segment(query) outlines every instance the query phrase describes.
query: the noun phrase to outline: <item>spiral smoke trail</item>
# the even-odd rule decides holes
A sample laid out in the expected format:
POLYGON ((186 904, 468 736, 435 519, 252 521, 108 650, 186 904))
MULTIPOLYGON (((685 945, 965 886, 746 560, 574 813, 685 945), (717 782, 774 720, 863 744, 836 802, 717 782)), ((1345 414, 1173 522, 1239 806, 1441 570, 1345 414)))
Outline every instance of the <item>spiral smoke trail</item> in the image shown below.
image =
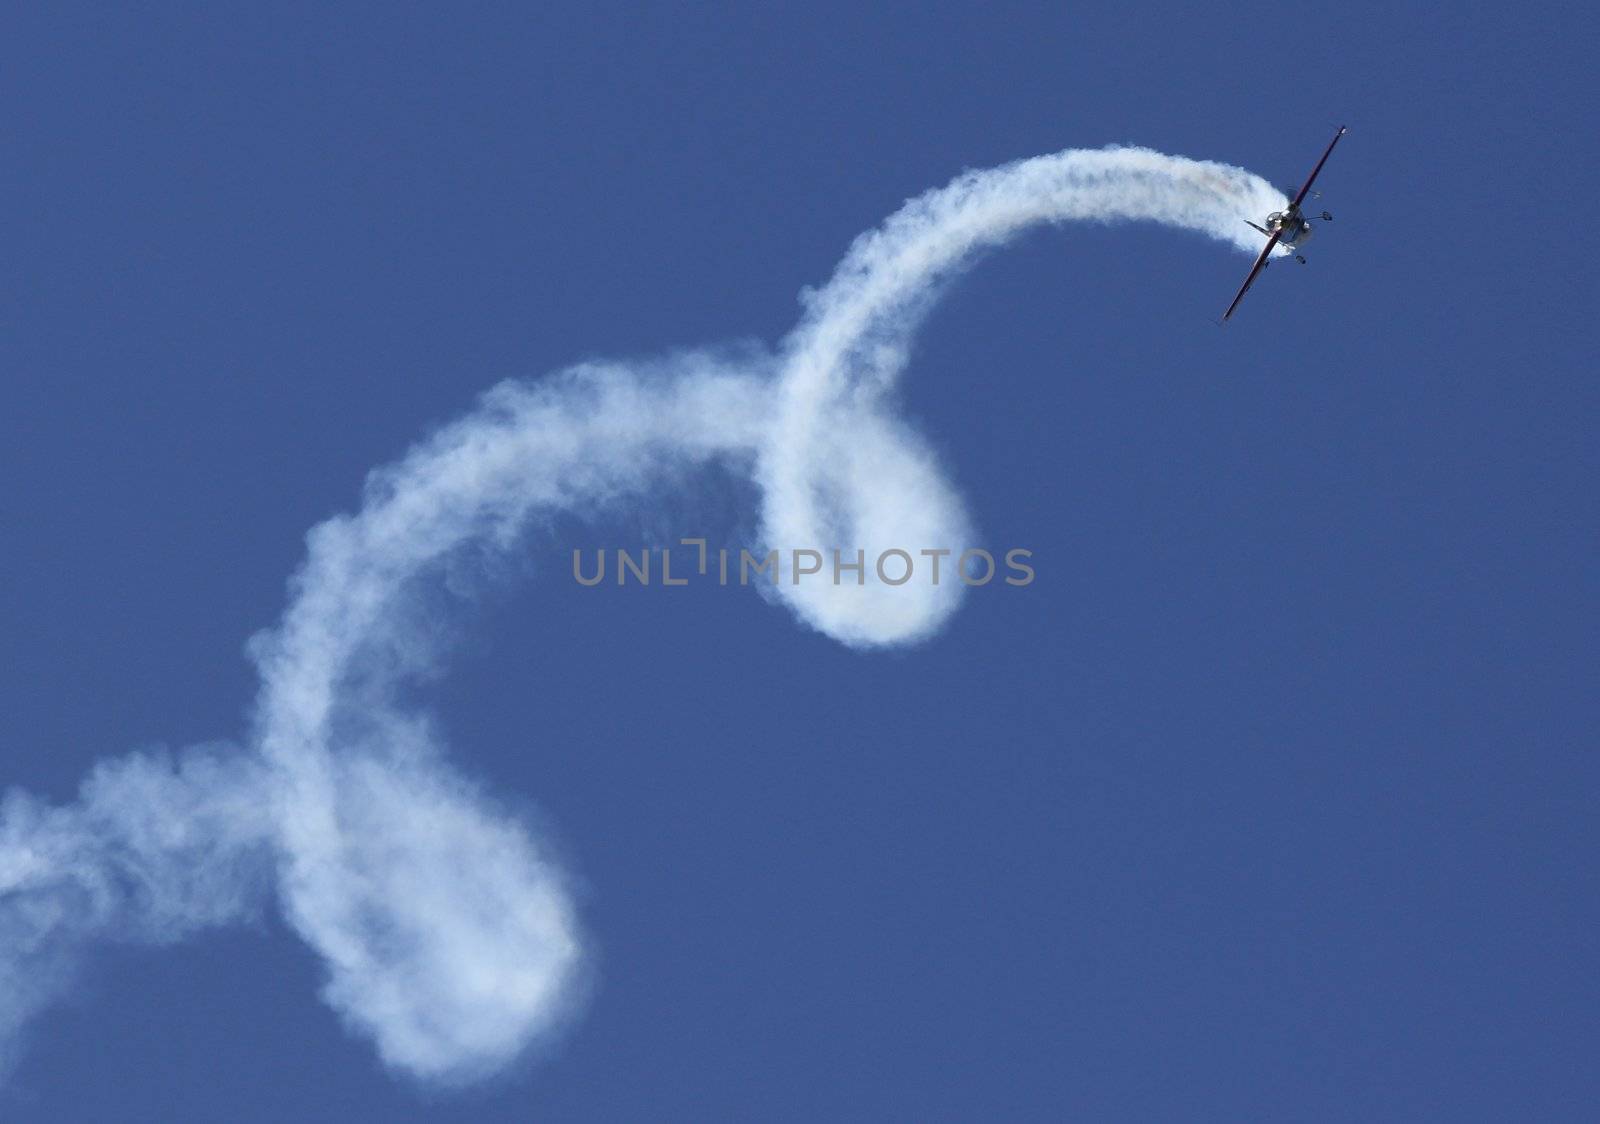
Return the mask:
MULTIPOLYGON (((500 383, 472 411, 368 478, 359 511, 315 526, 280 624, 251 643, 262 682, 250 735, 238 746, 199 747, 173 757, 136 754, 95 767, 74 804, 55 808, 13 789, 0 808, 0 1065, 10 1062, 28 1017, 68 988, 85 949, 96 942, 166 943, 255 914, 273 902, 327 965, 323 997, 399 1074, 454 1085, 494 1074, 555 1030, 580 1003, 585 975, 584 941, 560 871, 528 827, 450 767, 425 718, 406 706, 406 687, 439 657, 423 603, 454 569, 518 549, 560 514, 628 510, 692 466, 715 463, 752 478, 760 493, 760 543, 879 550, 904 542, 945 543, 958 552, 968 540, 964 507, 925 444, 887 406, 914 331, 938 292, 974 255, 1040 223, 1145 219, 1202 232, 1250 252, 1259 240, 1242 222, 1283 206, 1282 193, 1245 170, 1133 148, 1064 151, 966 175, 910 201, 878 228, 858 237, 826 286, 805 295, 803 319, 774 353, 689 352, 642 364, 585 364, 540 380, 500 383)), ((857 585, 779 583, 774 592, 802 623, 857 649, 913 643, 934 634, 959 604, 961 582, 857 585)))

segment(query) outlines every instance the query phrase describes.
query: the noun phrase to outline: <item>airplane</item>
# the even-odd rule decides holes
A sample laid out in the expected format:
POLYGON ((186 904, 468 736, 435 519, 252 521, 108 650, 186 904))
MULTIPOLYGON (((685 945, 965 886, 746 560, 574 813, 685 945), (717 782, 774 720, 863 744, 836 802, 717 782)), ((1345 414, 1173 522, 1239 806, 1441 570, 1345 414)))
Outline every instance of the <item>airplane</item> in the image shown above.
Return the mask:
MULTIPOLYGON (((1267 216, 1265 227, 1245 219, 1248 224, 1269 239, 1221 320, 1225 322, 1230 318, 1262 270, 1268 266, 1273 251, 1279 244, 1297 251, 1310 239, 1313 233, 1313 223, 1302 214, 1301 205, 1311 191, 1312 186, 1338 141, 1349 130, 1341 126, 1304 184, 1294 195, 1287 210, 1273 212, 1267 216)), ((1331 222, 1333 217, 1328 211, 1322 211, 1320 217, 1323 222, 1331 222)), ((1295 259, 1301 264, 1306 264, 1305 257, 1296 251, 1295 259)))

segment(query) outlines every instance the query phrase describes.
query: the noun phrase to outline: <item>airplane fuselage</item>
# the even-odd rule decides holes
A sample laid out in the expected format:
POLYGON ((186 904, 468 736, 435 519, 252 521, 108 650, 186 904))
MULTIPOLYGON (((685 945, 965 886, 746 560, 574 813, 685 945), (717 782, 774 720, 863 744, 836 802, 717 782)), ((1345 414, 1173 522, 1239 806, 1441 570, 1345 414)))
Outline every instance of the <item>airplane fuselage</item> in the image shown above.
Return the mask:
POLYGON ((1303 216, 1299 208, 1292 207, 1282 212, 1274 212, 1267 217, 1266 228, 1268 233, 1282 231, 1278 244, 1287 247, 1302 247, 1312 236, 1314 231, 1313 224, 1303 216))

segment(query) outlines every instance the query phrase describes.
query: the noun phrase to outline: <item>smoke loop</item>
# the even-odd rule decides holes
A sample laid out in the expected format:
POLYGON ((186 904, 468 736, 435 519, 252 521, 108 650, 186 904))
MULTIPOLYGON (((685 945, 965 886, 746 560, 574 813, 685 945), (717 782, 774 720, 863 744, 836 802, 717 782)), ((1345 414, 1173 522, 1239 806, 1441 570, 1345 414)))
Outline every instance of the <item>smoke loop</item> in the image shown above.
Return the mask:
MULTIPOLYGON (((943 284, 978 253, 1040 223, 1145 219, 1199 231, 1248 251, 1257 241, 1242 221, 1284 205, 1280 192, 1244 170, 1132 148, 1072 150, 971 173, 913 200, 854 243, 826 286, 806 295, 803 319, 772 355, 691 352, 644 364, 588 363, 540 381, 509 381, 489 390, 475 410, 368 477, 360 510, 314 527, 282 621, 251 644, 262 681, 251 735, 243 748, 191 750, 176 761, 140 754, 97 766, 74 804, 54 809, 13 790, 0 809, 0 1043, 12 1043, 29 1016, 68 985, 78 954, 96 939, 164 943, 250 914, 271 897, 327 966, 323 998, 401 1074, 454 1084, 495 1073, 554 1030, 576 1004, 584 971, 583 939, 560 871, 532 832, 449 766, 425 719, 406 708, 404 688, 439 656, 417 609, 418 591, 468 550, 509 552, 557 515, 637 504, 686 466, 717 463, 750 475, 760 492, 760 540, 773 545, 864 548, 868 556, 905 542, 949 545, 957 554, 970 540, 964 506, 925 443, 892 413, 890 398, 917 326, 943 284)), ((885 585, 871 575, 864 586, 779 583, 776 594, 802 623, 858 649, 913 643, 934 634, 959 604, 961 583, 885 585)))

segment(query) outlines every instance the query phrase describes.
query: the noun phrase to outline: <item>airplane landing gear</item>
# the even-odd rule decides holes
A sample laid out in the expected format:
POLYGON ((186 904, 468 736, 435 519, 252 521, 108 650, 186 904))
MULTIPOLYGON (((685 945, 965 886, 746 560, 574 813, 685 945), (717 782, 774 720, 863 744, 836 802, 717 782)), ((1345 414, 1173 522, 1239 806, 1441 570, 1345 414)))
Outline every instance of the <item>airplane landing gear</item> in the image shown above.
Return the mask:
POLYGON ((1298 263, 1303 265, 1307 264, 1307 259, 1300 255, 1295 255, 1295 259, 1298 263))
POLYGON ((1329 222, 1333 221, 1333 216, 1327 211, 1325 210, 1321 212, 1321 217, 1323 221, 1329 222))

